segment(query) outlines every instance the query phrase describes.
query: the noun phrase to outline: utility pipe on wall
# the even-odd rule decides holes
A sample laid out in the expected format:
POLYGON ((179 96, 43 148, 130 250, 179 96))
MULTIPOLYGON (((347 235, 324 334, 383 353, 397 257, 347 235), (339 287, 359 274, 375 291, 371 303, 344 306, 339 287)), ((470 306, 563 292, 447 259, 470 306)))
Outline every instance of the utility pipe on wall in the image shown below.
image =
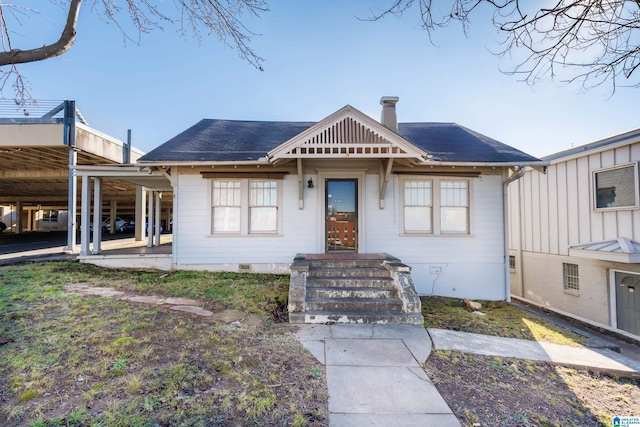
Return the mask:
POLYGON ((512 175, 503 181, 503 224, 504 232, 503 230, 504 242, 504 275, 505 297, 505 301, 509 302, 511 301, 510 294, 511 296, 510 287, 510 277, 509 256, 510 252, 509 229, 508 189, 508 185, 524 176, 525 168, 520 166, 517 166, 516 172, 512 175))

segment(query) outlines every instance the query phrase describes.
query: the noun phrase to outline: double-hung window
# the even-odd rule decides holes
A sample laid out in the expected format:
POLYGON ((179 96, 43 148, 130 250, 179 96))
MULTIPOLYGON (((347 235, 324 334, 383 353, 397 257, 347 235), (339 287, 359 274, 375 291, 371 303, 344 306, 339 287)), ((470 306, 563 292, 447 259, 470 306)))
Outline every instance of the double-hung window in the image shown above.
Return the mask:
POLYGON ((432 181, 428 180, 418 180, 414 181, 404 181, 404 231, 407 233, 431 233, 432 229, 432 181))
POLYGON ((408 235, 417 234, 425 234, 444 235, 459 234, 466 235, 470 234, 469 185, 469 180, 461 179, 435 178, 406 178, 402 180, 403 210, 403 233, 408 235))
POLYGON ((250 233, 273 233, 277 232, 277 210, 278 202, 277 198, 278 194, 276 181, 249 181, 250 204, 249 205, 250 212, 249 223, 249 229, 250 233))
POLYGON ((273 234, 278 233, 279 225, 278 207, 279 205, 280 181, 274 180, 252 179, 213 179, 212 184, 212 227, 211 231, 213 235, 273 234))
POLYGON ((241 229, 241 189, 239 181, 221 181, 215 180, 213 183, 213 208, 212 206, 213 213, 212 230, 213 234, 226 233, 240 233, 241 229))
POLYGON ((440 230, 441 234, 450 233, 468 234, 469 230, 468 225, 468 181, 450 180, 440 181, 440 230))

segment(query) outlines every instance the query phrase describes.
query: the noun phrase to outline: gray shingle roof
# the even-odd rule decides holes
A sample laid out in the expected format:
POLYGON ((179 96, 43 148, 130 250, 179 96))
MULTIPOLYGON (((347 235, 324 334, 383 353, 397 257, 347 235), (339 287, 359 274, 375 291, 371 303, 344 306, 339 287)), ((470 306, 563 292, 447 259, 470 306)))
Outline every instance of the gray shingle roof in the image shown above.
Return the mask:
MULTIPOLYGON (((140 158, 139 162, 154 162, 251 161, 265 157, 267 152, 277 147, 317 123, 314 122, 285 122, 239 121, 205 119, 140 158)), ((452 162, 502 162, 506 163, 535 162, 540 160, 512 147, 453 123, 400 123, 398 133, 402 137, 433 156, 433 161, 452 162)))

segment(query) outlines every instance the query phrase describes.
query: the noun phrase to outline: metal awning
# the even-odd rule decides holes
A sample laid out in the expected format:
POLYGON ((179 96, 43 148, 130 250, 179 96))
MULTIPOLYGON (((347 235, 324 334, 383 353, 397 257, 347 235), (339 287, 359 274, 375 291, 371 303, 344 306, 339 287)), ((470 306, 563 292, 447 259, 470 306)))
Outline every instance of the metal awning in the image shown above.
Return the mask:
POLYGON ((593 259, 626 263, 640 263, 640 243, 636 242, 624 237, 620 237, 615 239, 569 246, 569 256, 574 256, 593 259))

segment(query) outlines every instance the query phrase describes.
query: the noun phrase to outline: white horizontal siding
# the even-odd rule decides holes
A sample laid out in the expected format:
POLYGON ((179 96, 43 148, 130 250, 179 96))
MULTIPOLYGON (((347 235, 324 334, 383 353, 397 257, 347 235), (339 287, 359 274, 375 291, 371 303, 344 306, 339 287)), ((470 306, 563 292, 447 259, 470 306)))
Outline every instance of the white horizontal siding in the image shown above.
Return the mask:
MULTIPOLYGON (((433 288, 438 295, 492 299, 504 299, 504 245, 502 219, 502 179, 500 175, 484 176, 472 180, 471 194, 472 236, 402 236, 400 218, 402 211, 398 194, 399 181, 396 177, 389 183, 385 197, 385 209, 379 209, 379 175, 366 175, 363 202, 363 221, 359 231, 364 234, 364 247, 359 250, 366 253, 385 252, 397 257, 412 267, 416 289, 421 294, 430 294, 433 288), (441 267, 443 273, 439 275, 432 273, 431 266, 441 267)), ((197 175, 181 174, 178 178, 176 205, 177 232, 174 237, 175 259, 179 268, 202 268, 243 263, 252 264, 285 264, 291 262, 296 253, 306 252, 313 253, 322 245, 318 240, 318 229, 324 220, 319 203, 325 199, 318 189, 305 189, 304 209, 298 209, 298 183, 296 175, 287 175, 283 182, 282 228, 280 236, 259 236, 210 237, 210 210, 209 181, 197 175)))

